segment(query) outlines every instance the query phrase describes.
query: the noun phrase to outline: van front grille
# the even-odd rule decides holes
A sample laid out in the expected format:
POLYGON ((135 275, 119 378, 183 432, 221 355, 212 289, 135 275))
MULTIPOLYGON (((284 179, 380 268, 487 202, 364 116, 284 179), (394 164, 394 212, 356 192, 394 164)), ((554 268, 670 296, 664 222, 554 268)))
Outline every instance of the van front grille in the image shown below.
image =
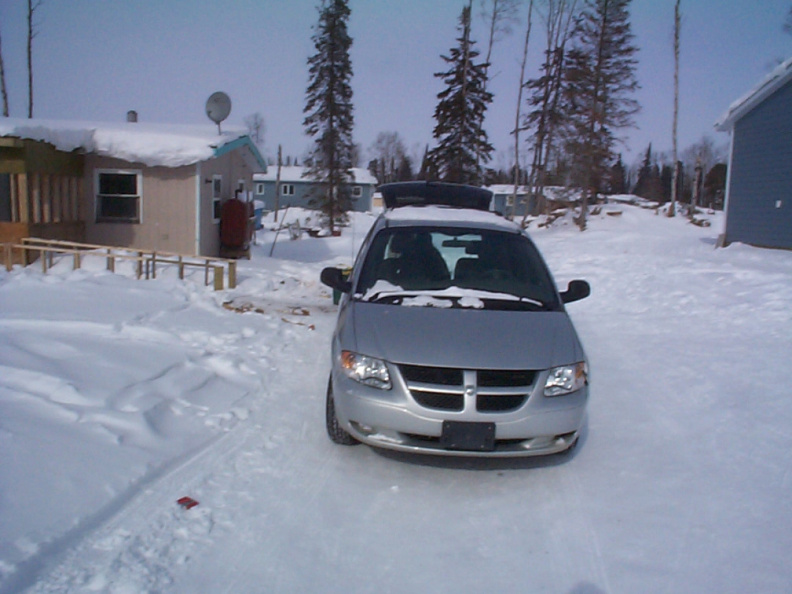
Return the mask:
POLYGON ((479 413, 502 413, 516 410, 524 405, 531 393, 537 372, 533 370, 488 370, 466 371, 462 369, 411 365, 400 365, 399 370, 413 398, 417 404, 428 409, 455 412, 462 412, 465 408, 465 387, 472 387, 476 392, 475 407, 479 413))

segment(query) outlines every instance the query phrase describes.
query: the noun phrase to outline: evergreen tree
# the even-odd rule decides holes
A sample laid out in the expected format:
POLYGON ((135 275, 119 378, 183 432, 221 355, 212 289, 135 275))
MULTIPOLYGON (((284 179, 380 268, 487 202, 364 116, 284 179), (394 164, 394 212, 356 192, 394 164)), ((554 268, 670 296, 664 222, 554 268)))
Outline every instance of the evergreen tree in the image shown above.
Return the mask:
POLYGON ((310 82, 306 94, 305 116, 304 124, 307 135, 314 138, 314 145, 308 156, 310 163, 308 176, 320 184, 321 190, 311 198, 312 205, 319 208, 325 219, 332 234, 335 230, 336 222, 344 217, 351 208, 351 191, 349 183, 352 179, 352 171, 358 150, 352 139, 353 117, 352 90, 350 84, 353 72, 349 52, 352 42, 347 30, 347 24, 350 14, 347 0, 323 0, 318 8, 319 18, 312 37, 316 53, 308 59, 310 82))
POLYGON ((619 129, 634 126, 633 117, 639 109, 638 103, 631 96, 639 87, 634 73, 637 62, 634 56, 638 50, 633 44, 628 8, 630 0, 587 0, 574 32, 574 45, 567 55, 565 69, 565 94, 570 110, 567 152, 574 161, 573 170, 577 184, 584 189, 581 211, 577 222, 581 229, 585 229, 588 203, 602 187, 603 180, 613 156, 613 148, 617 141, 616 133, 619 129))
POLYGON ((608 188, 608 193, 614 195, 625 194, 627 191, 627 176, 626 169, 622 160, 621 154, 620 153, 617 159, 612 166, 610 170, 608 188))
POLYGON ((663 194, 660 170, 652 154, 652 145, 650 143, 645 154, 637 179, 633 192, 636 195, 658 203, 663 202, 663 194))
POLYGON ((471 12, 469 5, 464 7, 459 20, 459 46, 451 49, 450 56, 441 57, 450 66, 447 71, 435 73, 449 86, 438 94, 439 101, 434 116, 437 122, 432 135, 439 144, 428 153, 427 179, 431 179, 430 173, 434 173, 444 181, 481 185, 483 178, 483 164, 490 160, 493 149, 484 130, 479 125, 492 98, 492 94, 486 91, 486 64, 474 62, 479 55, 470 36, 471 12))
POLYGON ((724 163, 718 163, 712 167, 706 175, 703 182, 704 206, 711 208, 715 208, 722 209, 725 192, 727 173, 727 165, 724 163))
POLYGON ((387 183, 395 181, 400 177, 400 169, 403 161, 406 155, 406 148, 398 132, 380 132, 368 151, 377 162, 377 167, 372 172, 380 183, 387 183))
POLYGON ((403 155, 399 163, 398 168, 396 175, 396 181, 410 181, 414 179, 412 161, 409 156, 403 155))

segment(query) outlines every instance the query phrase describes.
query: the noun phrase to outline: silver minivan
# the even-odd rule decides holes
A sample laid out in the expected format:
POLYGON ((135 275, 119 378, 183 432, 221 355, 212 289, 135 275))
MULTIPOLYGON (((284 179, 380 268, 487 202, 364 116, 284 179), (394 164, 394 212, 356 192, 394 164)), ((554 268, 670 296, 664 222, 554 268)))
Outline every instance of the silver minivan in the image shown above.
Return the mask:
POLYGON ((588 394, 588 367, 585 354, 564 305, 589 296, 588 282, 571 280, 565 292, 559 293, 543 259, 530 238, 518 225, 490 211, 492 193, 480 188, 445 183, 407 182, 379 186, 386 206, 365 238, 350 275, 335 267, 322 270, 321 281, 341 294, 337 324, 332 341, 332 369, 326 397, 326 424, 329 437, 337 444, 351 445, 362 442, 375 447, 419 453, 474 456, 529 456, 562 452, 575 446, 584 420, 588 394))

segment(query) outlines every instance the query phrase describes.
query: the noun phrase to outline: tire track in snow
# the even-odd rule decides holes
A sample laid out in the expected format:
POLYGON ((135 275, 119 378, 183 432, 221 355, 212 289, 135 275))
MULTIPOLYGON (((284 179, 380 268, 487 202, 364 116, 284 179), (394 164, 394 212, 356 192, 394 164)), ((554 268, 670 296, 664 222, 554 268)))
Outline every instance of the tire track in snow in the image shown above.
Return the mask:
MULTIPOLYGON (((234 429, 217 437, 200 449, 152 473, 103 510, 48 548, 42 556, 56 559, 45 568, 42 563, 31 563, 17 572, 16 585, 33 586, 32 592, 56 592, 75 589, 106 592, 167 590, 173 583, 172 571, 188 563, 196 550, 211 545, 216 534, 225 532, 226 536, 234 527, 234 514, 228 512, 244 499, 253 504, 256 498, 246 486, 249 481, 242 473, 253 471, 254 475, 267 477, 280 473, 265 458, 295 436, 285 436, 280 428, 272 427, 270 437, 264 434, 267 423, 265 405, 275 397, 287 397, 290 391, 304 387, 303 373, 299 373, 297 362, 281 370, 295 368, 287 385, 259 401, 234 429), (202 504, 186 512, 175 505, 175 500, 183 493, 192 493, 202 504), (229 491, 228 486, 235 483, 237 487, 229 491)), ((311 330, 285 322, 278 323, 278 334, 283 342, 278 355, 282 362, 300 350, 298 344, 311 330)), ((253 358, 256 345, 249 345, 246 352, 236 354, 237 359, 252 370, 274 364, 269 358, 257 363, 253 358)), ((292 430, 305 434, 305 422, 292 430)), ((227 353, 234 354, 230 346, 227 353)))

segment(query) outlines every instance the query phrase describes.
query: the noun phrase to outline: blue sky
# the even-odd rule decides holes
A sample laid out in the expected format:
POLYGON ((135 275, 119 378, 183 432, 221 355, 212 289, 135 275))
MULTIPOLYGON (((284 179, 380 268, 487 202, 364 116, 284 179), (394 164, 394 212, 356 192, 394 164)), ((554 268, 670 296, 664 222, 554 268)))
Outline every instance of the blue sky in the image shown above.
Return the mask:
MULTIPOLYGON (((245 117, 259 111, 266 121, 265 154, 273 157, 281 143, 285 154, 301 156, 310 145, 301 125, 307 75, 306 60, 313 52, 311 27, 318 21, 315 0, 44 0, 37 14, 37 35, 34 41, 34 115, 38 118, 101 121, 122 121, 127 111, 135 108, 142 122, 207 123, 203 105, 212 91, 224 90, 234 103, 227 125, 242 125, 245 117)), ((380 131, 398 131, 409 148, 419 154, 432 139, 433 113, 442 83, 432 75, 445 67, 440 57, 455 45, 456 23, 465 0, 350 0, 356 140, 367 150, 380 131)), ((752 88, 779 60, 792 56, 792 37, 781 30, 784 19, 792 4, 791 0, 682 0, 683 15, 679 141, 681 150, 708 134, 719 143, 727 143, 729 136, 714 131, 713 124, 729 105, 752 88)), ((637 77, 643 89, 635 96, 643 106, 635 129, 626 131, 623 151, 628 164, 639 158, 650 141, 656 150, 670 152, 673 98, 673 61, 672 44, 674 0, 633 0, 630 11, 635 43, 639 48, 637 77)), ((497 151, 492 165, 508 165, 524 29, 524 14, 512 35, 496 45, 493 56, 491 89, 495 94, 485 125, 497 151)), ((12 117, 27 116, 25 37, 25 0, 0 0, 0 29, 12 117)), ((532 73, 541 60, 540 23, 535 19, 529 63, 532 73)), ((476 18, 473 35, 483 53, 486 40, 485 24, 476 18)))

